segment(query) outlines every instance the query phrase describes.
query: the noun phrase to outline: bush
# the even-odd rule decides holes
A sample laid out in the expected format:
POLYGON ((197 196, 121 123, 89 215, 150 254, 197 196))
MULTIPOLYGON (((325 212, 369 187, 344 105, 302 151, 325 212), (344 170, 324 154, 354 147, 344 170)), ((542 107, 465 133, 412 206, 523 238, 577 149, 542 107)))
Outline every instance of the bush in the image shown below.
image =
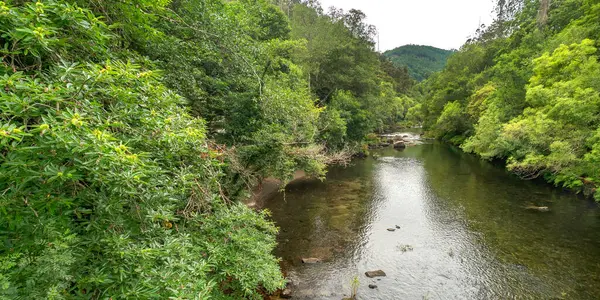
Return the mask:
POLYGON ((132 298, 149 299, 184 298, 258 298, 257 286, 273 291, 284 284, 276 259, 271 254, 275 241, 276 229, 264 213, 258 214, 242 205, 228 202, 220 183, 227 167, 222 152, 209 146, 203 121, 190 116, 182 105, 183 99, 160 83, 160 73, 139 66, 134 61, 143 61, 130 53, 131 62, 110 61, 100 64, 90 59, 98 47, 102 47, 98 53, 108 53, 108 44, 99 44, 109 35, 105 26, 88 11, 58 2, 49 1, 17 7, 1 6, 0 31, 4 32, 3 41, 9 45, 25 39, 23 49, 7 55, 8 66, 0 76, 0 224, 0 236, 3 242, 0 252, 0 298, 11 299, 132 298), (68 46, 68 42, 84 40, 95 43, 96 48, 68 46), (48 34, 38 35, 26 31, 34 25, 46 27, 35 29, 48 34), (70 58, 86 63, 69 63, 70 58), (30 34, 24 37, 17 32, 30 34))

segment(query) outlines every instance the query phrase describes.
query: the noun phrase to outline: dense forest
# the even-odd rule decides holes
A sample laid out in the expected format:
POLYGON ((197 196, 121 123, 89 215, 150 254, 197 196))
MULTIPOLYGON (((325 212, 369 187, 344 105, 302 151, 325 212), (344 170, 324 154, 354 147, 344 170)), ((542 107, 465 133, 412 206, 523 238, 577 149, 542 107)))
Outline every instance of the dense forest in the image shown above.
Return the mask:
POLYGON ((426 79, 434 73, 442 70, 445 66, 448 58, 454 51, 436 48, 431 46, 411 45, 406 45, 384 52, 384 55, 390 59, 397 67, 406 67, 412 78, 420 82, 426 79))
POLYGON ((507 0, 498 2, 498 19, 490 26, 477 30, 477 34, 462 47, 459 52, 451 56, 444 70, 434 75, 417 88, 423 94, 415 109, 431 135, 461 146, 465 151, 475 153, 486 159, 506 160, 508 169, 527 179, 542 178, 558 186, 582 192, 600 200, 600 192, 597 188, 600 183, 600 65, 598 61, 600 41, 600 0, 507 0))
POLYGON ((56 0, 36 1, 12 0, 0 2, 0 87, 0 299, 255 299, 286 285, 273 252, 277 230, 266 212, 253 211, 242 203, 253 186, 266 176, 288 181, 297 169, 322 178, 328 164, 347 161, 352 154, 363 149, 368 133, 382 131, 404 119, 414 100, 406 95, 413 85, 408 73, 374 51, 374 28, 365 23, 362 11, 323 10, 317 2, 273 0, 138 0, 56 0))

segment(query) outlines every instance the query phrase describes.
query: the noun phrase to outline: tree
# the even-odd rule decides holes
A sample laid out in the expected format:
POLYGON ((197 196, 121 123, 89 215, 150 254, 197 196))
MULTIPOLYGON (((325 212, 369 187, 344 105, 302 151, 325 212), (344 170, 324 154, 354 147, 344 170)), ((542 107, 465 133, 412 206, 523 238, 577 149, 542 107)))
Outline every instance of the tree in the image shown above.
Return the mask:
POLYGON ((438 137, 460 144, 464 150, 475 153, 487 159, 505 159, 509 169, 526 178, 543 177, 550 182, 600 197, 597 192, 599 167, 591 163, 597 161, 596 149, 599 108, 598 94, 600 90, 597 57, 600 4, 594 1, 580 0, 557 1, 499 1, 499 8, 515 11, 509 18, 497 20, 496 25, 482 32, 450 58, 445 69, 424 82, 420 89, 424 91, 422 103, 426 128, 438 137))

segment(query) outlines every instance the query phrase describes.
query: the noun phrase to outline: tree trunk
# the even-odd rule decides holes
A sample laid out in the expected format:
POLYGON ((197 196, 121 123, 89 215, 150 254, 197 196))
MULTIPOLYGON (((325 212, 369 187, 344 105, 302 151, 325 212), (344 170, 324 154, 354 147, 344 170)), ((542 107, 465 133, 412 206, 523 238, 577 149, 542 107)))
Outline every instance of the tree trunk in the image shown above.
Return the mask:
POLYGON ((540 7, 538 13, 538 26, 543 28, 546 24, 548 20, 548 16, 550 3, 550 0, 541 0, 540 3, 540 7))

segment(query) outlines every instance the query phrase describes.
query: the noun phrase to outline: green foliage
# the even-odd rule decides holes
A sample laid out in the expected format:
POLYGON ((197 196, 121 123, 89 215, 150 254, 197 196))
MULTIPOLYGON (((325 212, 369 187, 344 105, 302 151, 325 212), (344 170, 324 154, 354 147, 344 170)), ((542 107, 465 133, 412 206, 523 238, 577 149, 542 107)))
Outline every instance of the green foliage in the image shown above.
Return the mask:
MULTIPOLYGON (((276 259, 271 255, 276 229, 264 213, 258 214, 240 204, 230 203, 220 184, 228 166, 220 151, 209 147, 203 120, 190 116, 182 105, 185 100, 160 83, 160 73, 143 67, 133 61, 147 62, 135 55, 129 55, 131 61, 109 60, 101 64, 89 60, 96 48, 68 46, 65 42, 108 36, 107 27, 85 9, 50 1, 13 7, 3 4, 3 11, 9 11, 0 24, 7 45, 19 45, 14 39, 30 41, 30 45, 6 55, 4 71, 0 78, 2 89, 0 96, 0 233, 3 243, 0 253, 0 296, 4 299, 138 298, 145 299, 180 298, 258 298, 257 286, 272 291, 284 285, 276 259), (49 28, 60 28, 53 37, 58 41, 31 40, 11 32, 20 32, 35 20, 41 20, 49 28), (78 12, 62 16, 63 11, 78 12)), ((108 45, 98 40, 99 53, 109 53, 108 45)))
POLYGON ((455 51, 441 49, 429 46, 410 45, 406 45, 384 52, 384 55, 390 59, 397 67, 406 67, 411 77, 420 82, 426 79, 433 73, 440 71, 444 68, 449 57, 455 51))
POLYGON ((345 144, 354 145, 360 144, 368 133, 375 131, 382 131, 404 120, 411 99, 406 95, 413 83, 406 69, 395 67, 389 60, 373 51, 372 28, 363 22, 365 17, 362 12, 354 10, 347 12, 340 10, 334 10, 329 14, 324 14, 322 9, 316 9, 308 5, 296 4, 291 11, 292 37, 305 41, 305 48, 299 48, 292 52, 292 58, 306 71, 311 91, 318 97, 320 105, 327 107, 321 120, 323 129, 319 140, 326 142, 328 149, 341 149, 345 144))
POLYGON ((597 131, 600 125, 600 66, 598 62, 599 17, 600 5, 597 1, 577 0, 553 1, 546 19, 540 19, 538 2, 526 2, 521 6, 512 6, 518 9, 509 20, 500 20, 467 44, 457 53, 450 58, 447 67, 424 83, 420 88, 424 91, 422 108, 425 126, 437 136, 460 143, 465 150, 476 153, 487 159, 501 158, 506 160, 508 168, 526 178, 542 177, 557 185, 595 195, 596 199, 600 199, 597 187, 600 181, 597 151, 598 147, 597 131), (511 34, 505 34, 501 31, 511 27, 511 34))
POLYGON ((324 15, 305 5, 295 5, 291 19, 292 25, 292 36, 297 39, 304 39, 307 43, 307 52, 301 52, 297 53, 298 60, 303 62, 310 75, 310 83, 311 89, 324 103, 328 103, 332 96, 339 90, 351 91, 356 97, 363 97, 377 90, 379 82, 377 77, 381 71, 378 56, 372 49, 372 42, 356 36, 346 22, 351 19, 355 26, 361 27, 362 19, 354 19, 355 15, 341 11, 337 11, 332 15, 324 15))
POLYGON ((327 107, 320 115, 319 123, 319 127, 322 131, 320 135, 320 139, 329 147, 333 149, 341 149, 345 145, 345 141, 347 137, 347 124, 346 120, 342 116, 340 110, 336 109, 332 107, 327 107))
POLYGON ((460 135, 456 133, 464 132, 465 122, 465 114, 464 109, 461 104, 457 101, 453 101, 446 104, 440 116, 437 121, 436 127, 437 131, 436 133, 436 137, 441 138, 450 135, 452 139, 456 140, 460 135))
POLYGON ((408 68, 403 66, 397 66, 388 58, 384 55, 380 55, 380 59, 381 67, 382 71, 390 78, 386 80, 392 82, 397 93, 401 94, 405 94, 409 93, 414 84, 414 81, 409 74, 408 68))
POLYGON ((351 299, 355 299, 357 296, 357 294, 360 283, 358 276, 354 276, 352 280, 351 281, 351 290, 350 297, 351 299))
POLYGON ((20 73, 3 76, 1 86, 15 85, 3 95, 3 126, 1 178, 2 186, 2 223, 6 250, 2 254, 15 258, 16 266, 6 271, 11 282, 4 292, 9 297, 65 297, 85 294, 95 297, 110 295, 121 298, 190 297, 223 293, 215 285, 233 276, 237 285, 234 292, 246 296, 253 294, 258 283, 273 291, 281 280, 275 259, 269 255, 274 243, 274 226, 239 204, 228 208, 218 196, 219 185, 216 181, 222 173, 222 163, 215 159, 197 160, 198 153, 212 153, 206 146, 203 122, 188 116, 178 104, 182 100, 157 82, 153 73, 130 64, 108 63, 104 65, 58 66, 43 79, 32 79, 20 73), (211 231, 215 223, 221 224, 219 235, 211 231), (256 257, 252 266, 244 262, 249 257, 256 257), (239 229, 250 225, 252 229, 245 233, 239 229), (251 272, 239 273, 252 267, 258 268, 251 272))
POLYGON ((422 124, 424 119, 423 114, 423 107, 421 103, 417 103, 410 107, 409 108, 406 113, 405 119, 409 126, 407 127, 409 127, 422 124))
POLYGON ((14 71, 25 68, 31 69, 35 68, 44 69, 49 67, 51 61, 68 60, 79 57, 89 60, 98 60, 106 57, 106 44, 109 37, 105 24, 101 22, 88 11, 61 1, 46 1, 42 2, 27 2, 21 7, 15 8, 4 2, 0 2, 0 23, 2 27, 2 72, 14 71))
POLYGON ((534 61, 534 74, 528 86, 526 100, 530 106, 524 110, 523 115, 512 120, 504 126, 501 135, 504 144, 510 145, 509 168, 523 172, 535 172, 541 170, 558 174, 560 179, 554 179, 555 183, 563 183, 570 188, 581 184, 579 179, 574 180, 563 177, 568 174, 568 178, 575 178, 590 171, 594 171, 595 167, 581 169, 580 163, 593 142, 588 140, 600 123, 600 67, 595 56, 596 49, 593 41, 586 39, 580 43, 569 46, 563 45, 557 48, 552 54, 546 53, 534 61))
POLYGON ((345 120, 347 127, 346 133, 349 139, 353 141, 362 141, 363 138, 375 128, 371 118, 370 112, 364 109, 358 99, 349 92, 345 91, 340 91, 333 96, 329 107, 340 112, 341 118, 345 120))

